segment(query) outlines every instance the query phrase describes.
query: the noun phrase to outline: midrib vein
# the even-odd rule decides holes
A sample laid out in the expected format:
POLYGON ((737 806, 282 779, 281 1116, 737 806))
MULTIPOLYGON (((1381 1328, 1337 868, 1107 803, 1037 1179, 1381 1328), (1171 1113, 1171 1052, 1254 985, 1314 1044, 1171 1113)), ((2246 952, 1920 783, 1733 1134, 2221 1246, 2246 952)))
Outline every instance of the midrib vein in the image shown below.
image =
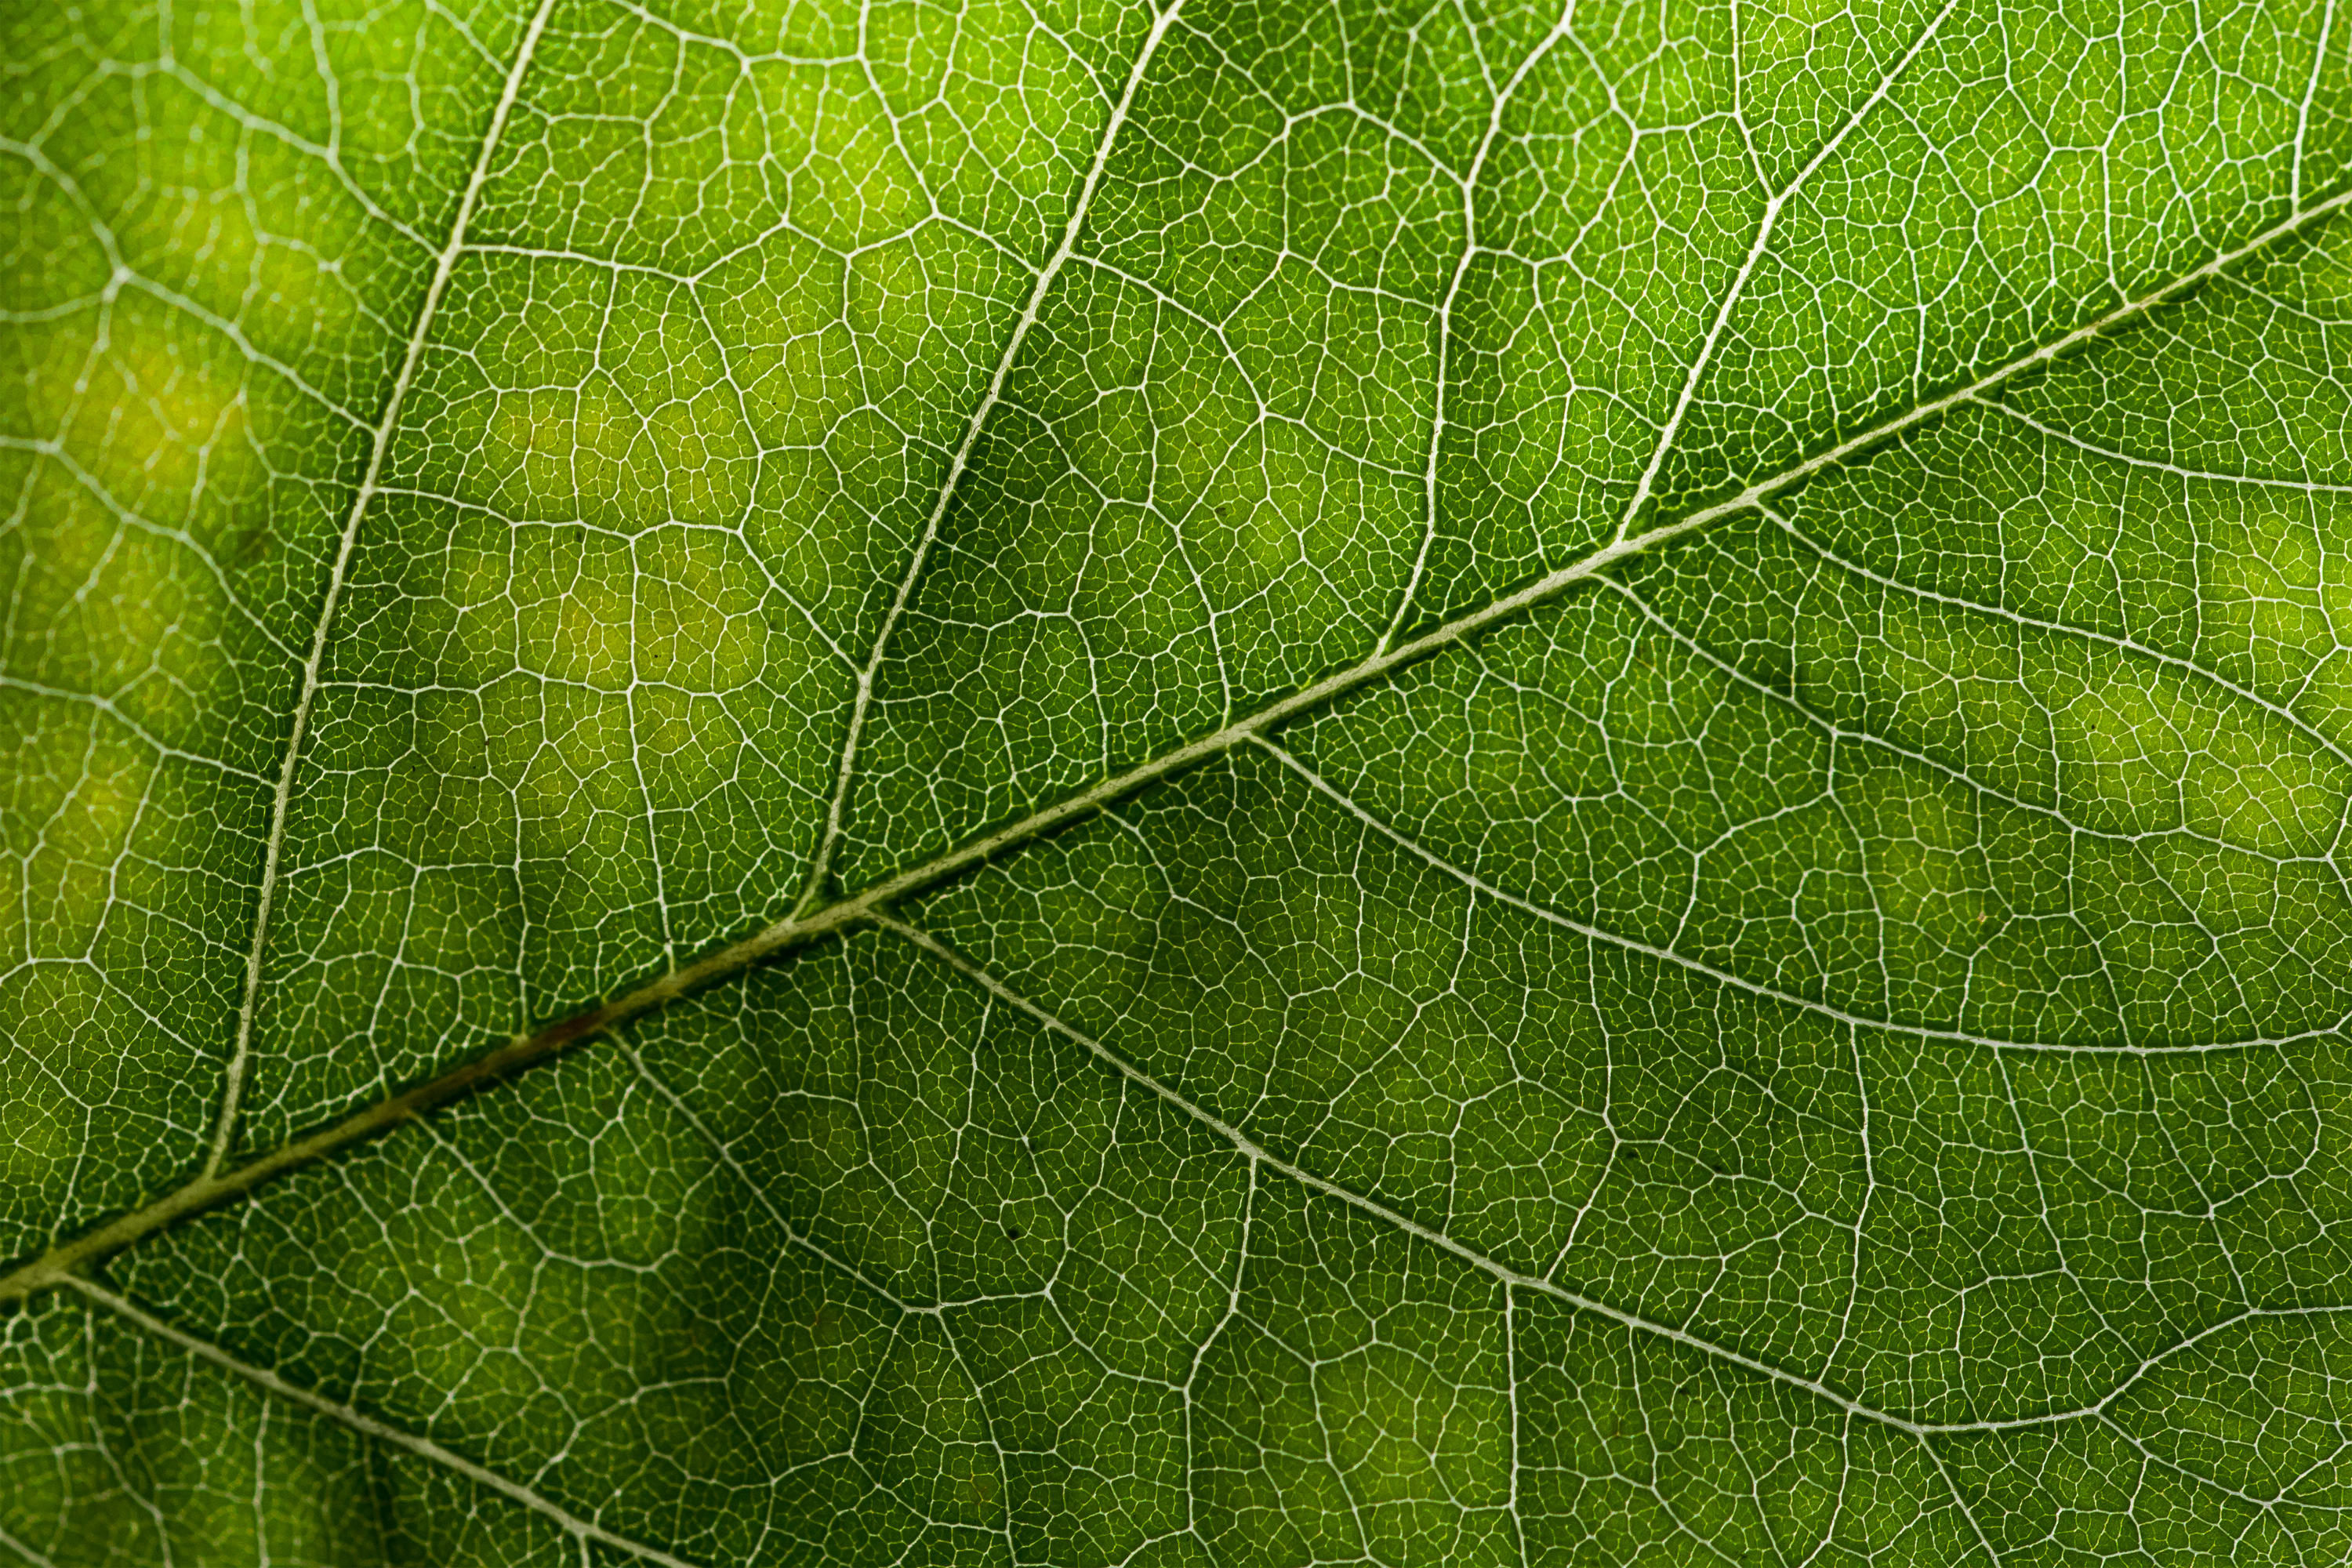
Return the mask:
POLYGON ((947 880, 1007 850, 1067 825, 1138 789, 1229 751, 1302 714, 1457 644, 1551 599, 1621 561, 1761 504, 1773 496, 2040 366, 2192 289, 2238 262, 2351 205, 2352 187, 2284 218, 2249 241, 1945 395, 1923 403, 1676 521, 1613 542, 1468 615, 1317 681, 1255 713, 830 904, 792 915, 593 1008, 504 1042, 457 1067, 226 1172, 210 1166, 182 1186, 0 1275, 0 1304, 31 1296, 173 1223, 241 1197, 279 1174, 321 1160, 707 985, 735 975, 781 952, 878 918, 897 900, 947 880))
POLYGON ((273 795, 253 931, 218 1116, 202 1175, 215 1176, 231 1146, 251 1058, 252 1040, 276 891, 279 879, 292 791, 318 691, 326 647, 363 520, 378 491, 383 463, 438 309, 464 246, 465 237, 499 142, 555 0, 540 0, 512 61, 405 346, 402 363, 372 439, 367 465, 346 517, 303 668, 302 680, 273 795))

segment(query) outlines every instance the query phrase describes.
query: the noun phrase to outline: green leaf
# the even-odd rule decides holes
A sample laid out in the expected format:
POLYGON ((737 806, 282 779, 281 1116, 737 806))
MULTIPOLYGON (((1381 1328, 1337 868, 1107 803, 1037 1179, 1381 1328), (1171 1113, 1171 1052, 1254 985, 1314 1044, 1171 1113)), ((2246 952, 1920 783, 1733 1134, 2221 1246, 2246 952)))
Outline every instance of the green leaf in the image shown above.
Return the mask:
POLYGON ((97 0, 0 16, 0 1558, 95 1563, 2297 1563, 2352 1558, 2352 24, 2327 0, 2230 7, 1257 4, 694 5, 632 0, 97 0))

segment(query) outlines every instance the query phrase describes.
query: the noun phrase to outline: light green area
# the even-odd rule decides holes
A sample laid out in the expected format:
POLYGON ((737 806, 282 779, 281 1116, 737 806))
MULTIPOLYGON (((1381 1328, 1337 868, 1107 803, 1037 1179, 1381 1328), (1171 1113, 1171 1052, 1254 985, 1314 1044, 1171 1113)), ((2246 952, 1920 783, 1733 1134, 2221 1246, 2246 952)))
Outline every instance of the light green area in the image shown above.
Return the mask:
POLYGON ((23 1257, 168 1189, 205 1163, 238 1063, 237 1159, 687 961, 817 896, 845 894, 1239 720, 1280 695, 1975 384, 1896 435, 901 906, 909 926, 832 937, 121 1255, 103 1280, 184 1341, 65 1289, 0 1321, 0 1561, 93 1563, 2337 1563, 2352 1551, 2352 22, 2328 6, 1664 5, 103 5, 0 17, 0 1254, 23 1257), (2002 369, 2099 322, 2054 364, 2002 369))

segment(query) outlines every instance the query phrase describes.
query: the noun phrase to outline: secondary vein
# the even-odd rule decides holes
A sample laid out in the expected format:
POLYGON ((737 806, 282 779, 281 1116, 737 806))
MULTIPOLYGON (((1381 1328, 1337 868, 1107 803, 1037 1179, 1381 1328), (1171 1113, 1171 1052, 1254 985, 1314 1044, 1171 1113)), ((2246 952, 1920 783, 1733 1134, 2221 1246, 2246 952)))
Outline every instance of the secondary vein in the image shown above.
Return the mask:
POLYGON ((446 293, 494 154, 555 1, 541 0, 518 47, 458 205, 446 242, 438 256, 383 412, 373 431, 367 467, 346 517, 303 668, 302 681, 273 795, 252 936, 220 1109, 203 1174, 217 1173, 231 1146, 252 1052, 252 1042, 273 907, 280 874, 292 790, 319 689, 327 643, 345 584, 362 521, 378 491, 383 463, 441 301, 446 293))
POLYGON ((1129 72, 1119 100, 1113 107, 1058 246, 1038 275, 992 376, 987 391, 971 417, 863 668, 859 671, 834 788, 821 836, 795 914, 802 913, 822 898, 840 837, 857 753, 877 678, 892 635, 903 614, 984 426, 1000 402, 1016 358, 1058 273, 1072 256, 1116 139, 1125 122, 1153 54, 1179 12, 1183 0, 1174 0, 1157 14, 1129 72))
POLYGON ((596 1542, 667 1568, 694 1568, 682 1558, 624 1536, 573 1513, 539 1493, 446 1447, 288 1381, 268 1369, 245 1362, 226 1350, 160 1319, 122 1296, 89 1281, 77 1279, 72 1287, 92 1302, 205 1362, 372 1438, 436 1463, 551 1520, 576 1541, 596 1542))
POLYGON ((1261 735, 1253 742, 1356 822, 1474 894, 1597 942, 1689 971, 1720 985, 1799 1011, 1810 1013, 1844 1027, 1992 1050, 2083 1056, 2185 1056, 2284 1046, 2334 1035, 2352 1019, 2292 1035, 2248 1037, 2178 1045, 2078 1045, 2034 1039, 2009 1039, 1868 1016, 1789 990, 1756 982, 1698 958, 1580 921, 1486 879, 1437 854, 1346 794, 1286 748, 1261 735))
POLYGON ((1749 279, 1767 249, 1783 206, 1830 158, 1875 106, 1885 99, 1898 78, 1924 50, 1959 1, 1948 0, 1883 75, 1875 88, 1785 185, 1767 200, 1749 249, 1724 294, 1714 321, 1691 363, 1672 412, 1665 422, 1618 526, 1620 538, 1632 526, 1652 496, 1654 485, 1680 433, 1680 429, 1749 279))
POLYGON ((2007 1418, 1927 1423, 1868 1405, 1823 1382, 1686 1330, 1577 1292, 1545 1276, 1529 1275, 1378 1200, 1272 1152, 1238 1128, 1069 1024, 926 931, 886 914, 876 922, 933 957, 1049 1031, 1081 1047, 1118 1076, 1159 1099, 1228 1143, 1243 1157, 1446 1252, 1513 1290, 1526 1289, 1648 1336, 1663 1339, 1821 1398, 1846 1414, 1922 1438, 2039 1428, 2095 1417, 2106 1417, 2118 1401, 2161 1363, 2231 1327, 2267 1317, 2332 1316, 2352 1310, 2352 1305, 2325 1304, 2304 1308, 2245 1308, 2206 1325, 2148 1356, 2100 1398, 2082 1405, 2007 1418))

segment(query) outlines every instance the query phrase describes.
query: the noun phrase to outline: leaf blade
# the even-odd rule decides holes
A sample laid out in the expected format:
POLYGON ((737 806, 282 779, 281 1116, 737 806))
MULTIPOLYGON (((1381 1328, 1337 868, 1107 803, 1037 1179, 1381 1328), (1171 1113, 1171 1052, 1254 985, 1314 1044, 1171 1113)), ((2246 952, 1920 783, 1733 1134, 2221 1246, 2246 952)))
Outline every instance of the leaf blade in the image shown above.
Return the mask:
MULTIPOLYGON (((2298 16, 2273 37, 2139 29, 2034 52, 2117 67, 2118 89, 1980 68, 2025 47, 1964 5, 1795 28, 1750 14, 1643 53, 1648 13, 1573 28, 1440 10, 1420 30, 1240 11, 1165 29, 1167 76, 1133 66, 1133 16, 982 16, 944 48, 894 16, 852 43, 820 14, 707 24, 566 7, 466 258, 333 663, 298 869, 309 881, 259 1025, 264 1138, 407 1079, 420 1084, 10 1279, 21 1289, 107 1249, 131 1312, 691 1561, 874 1552, 1084 1560, 1171 1555, 2065 1557, 2328 1551, 2327 1416, 2265 1379, 2334 1365, 2336 836, 2349 784, 2334 722, 2335 236, 2333 183, 2332 16, 2298 16), (824 731, 897 584, 906 607, 860 794, 824 731), (829 778, 856 895, 779 921, 823 828, 829 778), (628 1037, 477 1099, 460 1095, 599 1030, 628 1037), (1665 526, 1612 546, 1610 519, 1654 482, 1665 526), (1138 136, 1112 147, 1088 115, 1124 79, 1138 136), (765 151, 778 126, 842 132, 795 167, 765 151), (1023 86, 991 100, 968 64, 1001 46, 1023 86), (1486 174, 1518 227, 1472 247, 1486 174), (951 963, 893 946, 899 903, 951 963), (2046 237, 2076 210, 2108 226, 2076 251, 2046 237), (771 283, 817 345, 774 342, 771 283), (895 526, 921 514, 939 531, 936 572, 895 526), (604 995, 615 1001, 518 1040, 516 1025, 604 995), (1421 584, 1446 618, 1399 643, 1421 584), (2125 180, 2070 208, 2094 163, 2125 180), (359 1145, 428 1108, 419 1136, 359 1145)), ((334 418, 331 385, 207 305, 188 317, 334 418)), ((213 1506, 203 1487, 150 1499, 165 1540, 213 1506)), ((138 1494, 76 1479, 56 1518, 138 1494)), ((486 1513, 472 1554, 538 1550, 486 1513)), ((335 178, 333 138, 278 137, 335 178)))

